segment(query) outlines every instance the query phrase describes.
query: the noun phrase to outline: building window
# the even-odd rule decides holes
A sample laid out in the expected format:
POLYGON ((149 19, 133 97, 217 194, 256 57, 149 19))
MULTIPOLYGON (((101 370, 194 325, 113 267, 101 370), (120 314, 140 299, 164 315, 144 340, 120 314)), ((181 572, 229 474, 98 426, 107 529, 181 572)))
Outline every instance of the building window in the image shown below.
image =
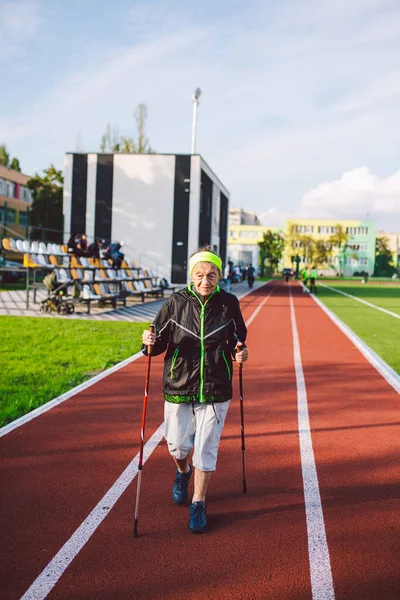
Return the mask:
POLYGON ((7 211, 6 218, 6 223, 9 224, 13 224, 15 223, 15 219, 16 211, 12 209, 8 209, 7 211))
POLYGON ((0 195, 4 195, 5 193, 5 189, 4 180, 0 178, 0 195))
POLYGON ((313 233, 314 229, 314 227, 310 225, 307 226, 303 225, 296 225, 298 226, 293 226, 292 231, 292 233, 313 233))
POLYGON ((28 224, 27 215, 28 217, 27 212, 22 212, 21 210, 19 213, 19 225, 25 226, 28 224))
POLYGON ((336 234, 337 232, 337 227, 335 226, 331 226, 330 229, 330 233, 332 234, 336 234))
POLYGON ((7 181, 5 183, 5 195, 9 197, 10 198, 14 198, 15 190, 15 185, 13 182, 7 181))
POLYGON ((27 188, 23 186, 20 186, 20 199, 24 201, 30 201, 30 190, 27 188))

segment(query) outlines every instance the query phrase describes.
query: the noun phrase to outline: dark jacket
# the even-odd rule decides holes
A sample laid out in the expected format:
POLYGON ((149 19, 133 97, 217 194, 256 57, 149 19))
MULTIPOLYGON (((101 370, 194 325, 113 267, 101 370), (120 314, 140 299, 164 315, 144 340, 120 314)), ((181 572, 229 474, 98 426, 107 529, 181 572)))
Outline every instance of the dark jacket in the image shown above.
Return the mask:
MULTIPOLYGON (((202 402, 217 402, 232 399, 232 355, 238 341, 245 343, 247 332, 236 296, 228 293, 217 286, 216 290, 207 300, 205 305, 192 286, 171 295, 162 307, 154 322, 157 339, 153 349, 153 356, 167 351, 164 360, 164 393, 167 400, 177 402, 196 399, 202 402)), ((143 345, 142 352, 147 355, 147 348, 143 345)))

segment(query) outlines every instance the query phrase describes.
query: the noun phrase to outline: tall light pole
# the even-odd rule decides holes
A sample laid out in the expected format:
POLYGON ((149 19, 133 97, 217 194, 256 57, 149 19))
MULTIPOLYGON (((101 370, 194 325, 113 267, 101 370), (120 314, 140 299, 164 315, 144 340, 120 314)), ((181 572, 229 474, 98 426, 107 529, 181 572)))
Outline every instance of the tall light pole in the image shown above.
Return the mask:
POLYGON ((199 99, 201 94, 201 89, 197 88, 193 94, 192 96, 193 104, 193 109, 192 132, 192 136, 191 155, 195 154, 196 139, 197 117, 197 108, 199 103, 199 99))

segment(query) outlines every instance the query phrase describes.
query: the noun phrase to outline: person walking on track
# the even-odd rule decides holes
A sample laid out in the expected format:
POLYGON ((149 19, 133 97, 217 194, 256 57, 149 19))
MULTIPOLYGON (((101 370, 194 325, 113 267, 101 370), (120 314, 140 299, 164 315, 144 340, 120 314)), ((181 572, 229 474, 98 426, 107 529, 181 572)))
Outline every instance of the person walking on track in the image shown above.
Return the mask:
POLYGON ((248 358, 248 351, 245 345, 247 331, 237 298, 219 287, 218 283, 221 276, 222 264, 221 258, 207 247, 201 247, 189 258, 190 286, 171 295, 160 310, 154 321, 155 331, 145 330, 142 335, 143 353, 147 355, 147 346, 153 346, 152 355, 158 355, 166 351, 164 362, 163 387, 165 402, 164 410, 165 414, 164 433, 170 453, 176 463, 176 475, 172 490, 172 500, 177 504, 185 504, 188 499, 188 487, 192 472, 189 456, 193 448, 194 490, 190 510, 189 531, 195 533, 204 532, 207 526, 206 511, 206 494, 212 472, 216 469, 217 456, 221 434, 232 395, 232 382, 233 360, 243 364, 248 358))
POLYGON ((316 283, 318 277, 318 273, 316 268, 317 267, 313 266, 310 272, 310 293, 312 293, 317 294, 317 290, 316 283))
POLYGON ((255 269, 252 265, 251 263, 250 263, 247 269, 247 277, 248 287, 251 288, 252 288, 255 280, 255 269))
POLYGON ((228 293, 230 293, 231 289, 232 280, 234 276, 233 267, 233 262, 229 260, 225 268, 225 274, 224 272, 225 278, 225 288, 228 293))

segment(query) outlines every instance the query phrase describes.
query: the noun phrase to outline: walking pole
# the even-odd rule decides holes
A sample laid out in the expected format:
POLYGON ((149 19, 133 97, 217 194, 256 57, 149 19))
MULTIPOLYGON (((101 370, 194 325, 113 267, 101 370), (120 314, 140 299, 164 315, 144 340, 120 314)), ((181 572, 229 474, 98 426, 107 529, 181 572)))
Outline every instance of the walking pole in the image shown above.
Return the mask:
MULTIPOLYGON (((151 361, 151 357, 153 346, 147 346, 148 356, 146 376, 144 396, 141 429, 141 440, 138 467, 138 474, 136 494, 135 514, 134 521, 134 529, 133 536, 134 538, 138 537, 138 530, 137 528, 138 524, 139 504, 141 485, 141 481, 143 465, 143 454, 144 444, 145 426, 147 407, 149 384, 151 361)), ((149 330, 154 333, 155 330, 154 325, 150 325, 149 330)))
MULTIPOLYGON (((241 425, 242 457, 242 461, 243 483, 243 493, 247 492, 246 476, 245 467, 245 445, 244 422, 243 397, 243 377, 242 379, 243 371, 243 364, 238 362, 239 376, 239 382, 240 404, 241 425)), ((237 346, 236 350, 237 354, 240 350, 237 346)))

